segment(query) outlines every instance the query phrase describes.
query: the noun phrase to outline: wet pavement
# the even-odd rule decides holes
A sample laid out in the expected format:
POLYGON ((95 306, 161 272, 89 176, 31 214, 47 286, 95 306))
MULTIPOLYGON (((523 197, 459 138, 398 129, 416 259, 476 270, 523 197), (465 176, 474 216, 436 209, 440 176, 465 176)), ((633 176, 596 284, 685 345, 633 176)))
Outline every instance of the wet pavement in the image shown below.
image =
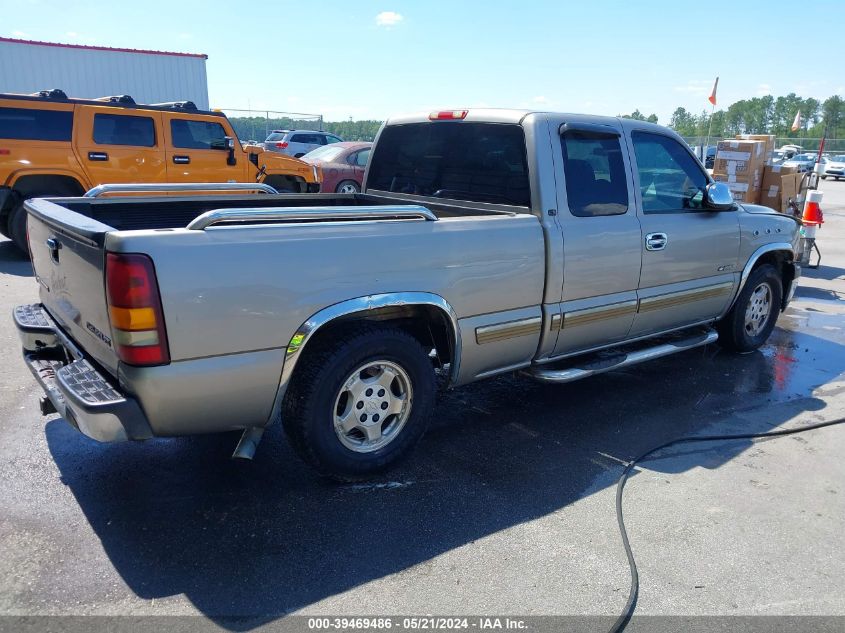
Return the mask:
MULTIPOLYGON (((0 322, 0 614, 203 614, 227 628, 250 628, 292 612, 330 614, 616 614, 627 596, 628 571, 618 537, 613 506, 614 485, 626 460, 679 435, 761 431, 845 416, 845 183, 831 183, 826 225, 821 230, 824 267, 809 272, 767 347, 740 357, 710 346, 568 385, 546 385, 511 375, 455 390, 441 397, 430 431, 408 462, 382 478, 359 485, 334 485, 317 479, 293 454, 278 428, 269 431, 251 464, 228 460, 238 435, 161 440, 137 444, 102 445, 84 438, 59 419, 44 420, 36 413, 38 390, 22 363, 10 318, 0 322), (255 616, 251 622, 233 627, 224 616, 255 616)), ((845 516, 845 426, 777 440, 688 447, 645 464, 631 479, 625 498, 628 525, 641 573, 640 614, 845 614, 845 551, 841 517, 845 516)), ((37 294, 28 266, 0 241, 0 315, 37 294)))

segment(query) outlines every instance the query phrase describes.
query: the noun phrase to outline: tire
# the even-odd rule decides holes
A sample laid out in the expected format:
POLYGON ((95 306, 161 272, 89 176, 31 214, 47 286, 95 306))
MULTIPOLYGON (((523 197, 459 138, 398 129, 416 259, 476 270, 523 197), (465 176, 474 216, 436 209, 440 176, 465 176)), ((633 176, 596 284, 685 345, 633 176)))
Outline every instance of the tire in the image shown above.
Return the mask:
POLYGON ((750 352, 757 349, 767 341, 775 325, 782 302, 783 287, 780 275, 772 265, 764 264, 752 272, 734 305, 724 319, 717 324, 719 335, 719 343, 725 348, 742 353, 750 352))
POLYGON ((295 154, 294 157, 298 159, 305 155, 305 154, 300 152, 295 154))
MULTIPOLYGON (((825 175, 821 175, 821 179, 824 180, 828 179, 827 178, 827 176, 825 175)), ((838 180, 838 179, 839 178, 835 179, 838 180)))
POLYGON ((331 341, 308 351, 294 375, 283 404, 282 421, 286 435, 299 456, 322 475, 341 481, 360 480, 393 466, 413 448, 425 432, 435 400, 436 383, 433 365, 426 350, 417 339, 400 329, 389 327, 366 326, 339 334, 331 341))
POLYGON ((350 180, 344 180, 339 183, 336 188, 336 193, 360 193, 360 187, 356 181, 350 180))
POLYGON ((17 248, 24 254, 28 256, 28 249, 26 233, 26 219, 27 215, 21 202, 14 207, 10 213, 8 221, 8 228, 9 236, 17 248))

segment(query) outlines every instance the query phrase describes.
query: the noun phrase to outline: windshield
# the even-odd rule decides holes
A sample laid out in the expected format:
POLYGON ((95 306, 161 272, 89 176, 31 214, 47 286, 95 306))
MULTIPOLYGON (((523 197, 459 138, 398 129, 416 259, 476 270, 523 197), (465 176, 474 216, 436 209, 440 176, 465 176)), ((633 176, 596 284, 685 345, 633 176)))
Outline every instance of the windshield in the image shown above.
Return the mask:
POLYGON ((530 196, 524 132, 521 126, 512 124, 449 122, 436 122, 388 126, 381 133, 378 144, 370 160, 368 188, 386 191, 461 200, 530 207, 530 196))
POLYGON ((271 133, 265 140, 265 142, 275 142, 284 140, 286 133, 271 133))
POLYGON ((344 152, 345 148, 328 145, 313 150, 305 154, 302 158, 305 159, 317 159, 321 161, 328 162, 335 160, 338 156, 344 152))

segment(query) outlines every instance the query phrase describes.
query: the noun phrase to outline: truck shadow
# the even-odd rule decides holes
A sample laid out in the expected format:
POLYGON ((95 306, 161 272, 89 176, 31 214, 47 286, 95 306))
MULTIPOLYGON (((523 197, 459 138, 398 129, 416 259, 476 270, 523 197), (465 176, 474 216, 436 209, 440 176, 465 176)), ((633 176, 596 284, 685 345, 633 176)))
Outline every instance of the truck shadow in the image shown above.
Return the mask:
POLYGON ((11 241, 1 236, 0 237, 0 272, 17 276, 33 276, 32 266, 28 256, 17 249, 11 241))
MULTIPOLYGON (((116 570, 134 593, 147 600, 184 594, 200 612, 230 630, 245 630, 373 580, 402 571, 498 531, 545 516, 615 483, 624 461, 657 444, 682 435, 722 432, 764 432, 793 418, 797 412, 816 412, 825 406, 811 391, 845 372, 844 346, 810 335, 777 330, 770 346, 752 354, 737 357, 712 346, 570 385, 544 385, 513 375, 454 391, 441 398, 430 432, 407 463, 376 481, 358 485, 338 485, 319 480, 295 457, 278 428, 268 433, 253 463, 238 463, 227 460, 237 437, 219 436, 106 446, 86 440, 59 419, 48 424, 46 434, 52 455, 116 570), (766 406, 769 416, 742 416, 739 412, 766 406)), ((676 459, 651 461, 643 468, 676 472, 698 467, 717 468, 748 450, 750 442, 731 442, 708 448, 685 449, 676 459)))

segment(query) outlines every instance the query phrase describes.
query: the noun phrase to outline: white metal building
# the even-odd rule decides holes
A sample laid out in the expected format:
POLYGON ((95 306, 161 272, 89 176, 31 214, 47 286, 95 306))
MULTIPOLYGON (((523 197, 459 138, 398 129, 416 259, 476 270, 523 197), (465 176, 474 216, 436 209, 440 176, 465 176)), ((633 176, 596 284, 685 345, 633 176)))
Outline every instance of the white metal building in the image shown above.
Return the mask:
POLYGON ((54 88, 62 89, 69 97, 88 98, 127 94, 132 96, 137 103, 156 103, 174 101, 191 100, 201 109, 209 108, 206 68, 207 55, 75 45, 23 40, 0 37, 0 92, 31 93, 54 88))

